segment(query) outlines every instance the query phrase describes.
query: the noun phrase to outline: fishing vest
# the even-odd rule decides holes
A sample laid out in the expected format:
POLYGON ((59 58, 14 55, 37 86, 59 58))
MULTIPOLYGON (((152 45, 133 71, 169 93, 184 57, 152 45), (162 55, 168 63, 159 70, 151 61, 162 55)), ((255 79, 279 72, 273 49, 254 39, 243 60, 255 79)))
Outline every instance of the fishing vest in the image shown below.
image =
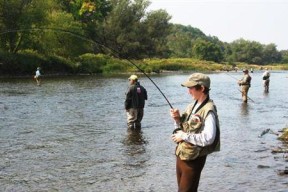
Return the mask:
POLYGON ((214 104, 212 100, 209 100, 199 111, 194 114, 192 114, 193 104, 189 105, 181 117, 181 125, 182 131, 186 132, 187 133, 200 133, 204 128, 204 126, 205 120, 209 112, 212 111, 215 116, 216 124, 216 134, 215 139, 211 145, 205 146, 203 147, 194 145, 190 143, 182 141, 183 142, 178 143, 175 154, 182 160, 193 160, 197 158, 197 157, 204 156, 216 151, 220 151, 220 128, 219 123, 216 106, 214 104))
POLYGON ((241 81, 240 85, 244 86, 248 85, 250 88, 251 84, 251 81, 252 79, 250 75, 249 74, 245 74, 241 80, 241 81))
POLYGON ((264 73, 262 78, 264 79, 262 80, 269 80, 270 74, 269 72, 266 72, 264 73))

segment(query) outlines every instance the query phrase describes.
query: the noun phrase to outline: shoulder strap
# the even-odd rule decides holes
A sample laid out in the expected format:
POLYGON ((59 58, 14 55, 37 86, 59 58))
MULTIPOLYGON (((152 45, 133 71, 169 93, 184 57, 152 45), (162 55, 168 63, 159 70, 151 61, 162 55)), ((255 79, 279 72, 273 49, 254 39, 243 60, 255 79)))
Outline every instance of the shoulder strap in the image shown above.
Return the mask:
MULTIPOLYGON (((208 102, 210 98, 209 99, 209 94, 206 99, 205 99, 203 103, 201 103, 201 105, 196 109, 195 113, 196 113, 208 102)), ((191 114, 192 115, 194 107, 195 107, 198 102, 199 101, 196 101, 193 106, 190 114, 189 115, 187 119, 190 119, 191 114)))

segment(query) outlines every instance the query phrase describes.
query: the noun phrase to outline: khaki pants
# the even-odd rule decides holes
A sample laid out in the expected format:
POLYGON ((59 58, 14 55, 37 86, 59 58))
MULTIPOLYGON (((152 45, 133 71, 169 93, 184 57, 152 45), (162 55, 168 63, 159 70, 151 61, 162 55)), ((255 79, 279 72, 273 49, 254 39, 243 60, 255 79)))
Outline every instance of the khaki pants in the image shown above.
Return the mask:
POLYGON ((246 102, 247 104, 248 98, 248 91, 250 87, 249 85, 243 85, 241 86, 242 98, 243 102, 246 102))
POLYGON ((128 128, 141 128, 141 122, 143 118, 144 114, 144 109, 142 108, 132 108, 128 109, 126 113, 127 115, 127 122, 128 128))

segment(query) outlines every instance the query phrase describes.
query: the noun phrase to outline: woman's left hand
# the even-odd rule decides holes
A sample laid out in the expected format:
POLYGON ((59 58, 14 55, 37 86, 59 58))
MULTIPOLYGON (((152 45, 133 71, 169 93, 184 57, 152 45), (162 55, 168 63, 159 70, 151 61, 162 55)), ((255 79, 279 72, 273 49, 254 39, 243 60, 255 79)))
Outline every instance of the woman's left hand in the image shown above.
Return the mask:
POLYGON ((174 135, 173 133, 171 137, 173 141, 177 143, 183 141, 183 139, 187 134, 184 132, 180 130, 181 131, 177 131, 174 135))

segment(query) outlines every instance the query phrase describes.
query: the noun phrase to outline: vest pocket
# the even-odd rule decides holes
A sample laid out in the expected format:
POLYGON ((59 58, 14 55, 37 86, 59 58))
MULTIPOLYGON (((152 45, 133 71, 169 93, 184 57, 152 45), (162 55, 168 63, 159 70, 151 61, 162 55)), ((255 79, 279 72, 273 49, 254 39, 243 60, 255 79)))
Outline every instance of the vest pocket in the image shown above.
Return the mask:
POLYGON ((201 150, 201 147, 197 146, 194 145, 186 142, 181 142, 181 144, 180 142, 176 148, 176 155, 182 160, 192 160, 196 159, 199 155, 201 150))

